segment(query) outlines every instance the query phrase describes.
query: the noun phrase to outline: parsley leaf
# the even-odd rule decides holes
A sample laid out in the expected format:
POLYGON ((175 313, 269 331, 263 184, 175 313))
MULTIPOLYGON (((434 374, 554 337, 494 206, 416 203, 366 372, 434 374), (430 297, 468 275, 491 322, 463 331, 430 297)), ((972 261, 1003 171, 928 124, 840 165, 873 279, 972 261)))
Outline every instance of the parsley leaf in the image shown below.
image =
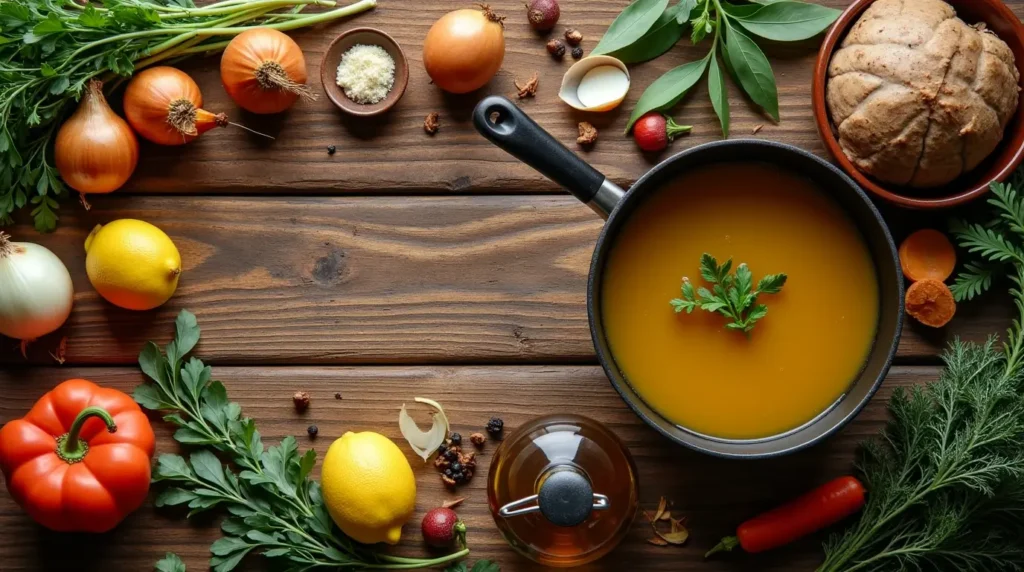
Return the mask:
POLYGON ((770 274, 761 278, 754 287, 753 276, 748 266, 744 263, 739 264, 733 273, 731 258, 720 264, 711 254, 703 253, 700 262, 700 273, 703 280, 713 286, 712 290, 702 287, 695 289, 690 280, 684 277, 681 289, 681 298, 674 299, 669 302, 676 313, 686 312, 688 314, 697 308, 706 311, 720 314, 732 320, 725 325, 729 329, 738 330, 748 333, 754 328, 755 323, 767 315, 768 308, 763 304, 757 304, 760 294, 778 294, 786 282, 787 274, 770 274))

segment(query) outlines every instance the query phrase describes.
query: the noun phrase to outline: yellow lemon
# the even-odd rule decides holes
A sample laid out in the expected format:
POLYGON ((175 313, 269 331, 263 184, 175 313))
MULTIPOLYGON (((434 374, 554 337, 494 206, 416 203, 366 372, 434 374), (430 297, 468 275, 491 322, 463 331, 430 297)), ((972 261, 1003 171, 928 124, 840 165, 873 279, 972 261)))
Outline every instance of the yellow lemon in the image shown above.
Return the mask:
POLYGON ((104 225, 97 225, 85 240, 87 274, 91 283, 100 295, 115 305, 132 310, 148 310, 164 304, 175 292, 182 267, 180 254, 171 239, 157 227, 147 222, 131 219, 120 219, 104 225))
POLYGON ((334 442, 327 451, 322 467, 321 478, 322 495, 330 515, 341 530, 357 542, 368 544, 383 542, 396 545, 400 539, 402 526, 410 519, 415 509, 416 485, 412 468, 398 446, 385 436, 372 432, 352 433, 348 432, 334 442))

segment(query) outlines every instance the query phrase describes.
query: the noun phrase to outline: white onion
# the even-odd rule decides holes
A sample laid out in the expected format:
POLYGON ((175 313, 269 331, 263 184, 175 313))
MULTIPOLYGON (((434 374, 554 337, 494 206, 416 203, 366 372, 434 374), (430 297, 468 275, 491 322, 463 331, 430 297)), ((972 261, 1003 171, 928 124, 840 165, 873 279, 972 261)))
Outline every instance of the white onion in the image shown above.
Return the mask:
POLYGON ((55 331, 65 322, 70 314, 73 302, 73 286, 71 277, 67 269, 57 256, 41 245, 24 242, 11 242, 8 234, 0 232, 0 334, 27 342, 55 331))
POLYGON ((431 399, 416 397, 415 402, 426 404, 435 409, 432 416, 433 424, 429 431, 423 432, 407 412, 404 403, 400 411, 399 420, 400 431, 414 451, 426 461, 435 453, 448 436, 449 430, 449 422, 440 404, 431 399))

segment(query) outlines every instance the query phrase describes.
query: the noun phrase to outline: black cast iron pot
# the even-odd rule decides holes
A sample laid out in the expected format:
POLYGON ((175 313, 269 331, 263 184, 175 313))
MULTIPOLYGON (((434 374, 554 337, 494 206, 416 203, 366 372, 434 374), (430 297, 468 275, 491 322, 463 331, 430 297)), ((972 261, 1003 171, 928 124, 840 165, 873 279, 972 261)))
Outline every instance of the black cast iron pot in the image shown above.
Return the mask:
POLYGON ((607 219, 596 245, 590 270, 587 294, 590 329, 599 360, 612 384, 631 408, 648 424, 672 440, 699 451, 725 457, 754 458, 775 456, 793 452, 818 442, 838 430, 861 410, 877 390, 887 373, 897 349, 904 314, 902 277, 894 242, 879 213, 862 190, 839 169, 806 151, 781 143, 759 140, 725 140, 694 147, 665 160, 646 173, 626 192, 562 145, 534 122, 506 97, 489 96, 476 106, 473 119, 476 129, 495 144, 559 184, 607 219), (780 435, 754 440, 728 440, 700 434, 666 420, 637 394, 617 367, 605 336, 600 307, 602 277, 609 249, 614 248, 617 234, 642 201, 686 169, 715 163, 761 161, 791 170, 812 180, 838 202, 859 228, 871 252, 879 280, 880 312, 876 337, 862 370, 845 394, 826 410, 802 426, 780 435))

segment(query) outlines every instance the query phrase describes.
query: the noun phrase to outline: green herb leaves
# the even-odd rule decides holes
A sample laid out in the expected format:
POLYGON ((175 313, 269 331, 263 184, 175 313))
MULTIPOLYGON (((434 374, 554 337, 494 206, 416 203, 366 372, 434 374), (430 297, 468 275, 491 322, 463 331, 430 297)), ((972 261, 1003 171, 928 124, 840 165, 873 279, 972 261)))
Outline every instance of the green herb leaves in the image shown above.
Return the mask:
MULTIPOLYGON (((321 496, 319 484, 309 479, 317 458, 312 449, 300 455, 295 437, 287 436, 277 446, 265 447, 253 419, 243 417, 240 405, 229 401, 224 384, 212 379, 212 369, 196 358, 184 359, 199 341, 200 330, 194 315, 183 310, 176 319, 176 337, 162 351, 154 342, 147 343, 139 357, 140 368, 153 382, 139 386, 134 395, 136 402, 147 409, 164 412, 164 420, 178 427, 175 439, 185 445, 200 447, 185 457, 172 454, 160 454, 152 480, 170 485, 159 492, 155 506, 188 506, 188 517, 221 507, 232 516, 222 522, 223 537, 212 544, 210 565, 214 572, 228 572, 235 569, 245 556, 254 551, 279 562, 288 570, 375 568, 379 569, 441 566, 468 555, 467 549, 433 559, 411 559, 379 554, 368 547, 359 546, 335 529, 321 496), (218 453, 232 464, 225 465, 218 453)), ((157 564, 157 572, 184 572, 184 565, 171 553, 157 564)), ((496 566, 485 572, 497 572, 496 566)))
POLYGON ((667 8, 668 0, 635 0, 626 7, 612 23, 607 31, 598 44, 592 51, 591 55, 607 54, 624 48, 643 38, 667 8))
POLYGON ((950 289, 956 301, 969 300, 989 289, 994 275, 1012 265, 1024 266, 1024 194, 1019 194, 1018 189, 1024 189, 1024 174, 1019 170, 1009 183, 994 182, 990 185, 991 195, 988 202, 995 210, 995 218, 983 224, 954 221, 951 226, 952 233, 961 247, 981 258, 981 262, 967 263, 956 277, 950 289))
POLYGON ((704 253, 700 261, 701 278, 712 286, 711 291, 704 287, 695 288, 693 284, 688 278, 684 278, 681 288, 682 298, 669 301, 676 313, 685 312, 689 314, 695 309, 718 313, 732 320, 725 327, 749 333, 754 327, 755 323, 766 315, 768 310, 767 306, 757 303, 760 294, 778 294, 787 280, 786 274, 769 274, 760 279, 755 288, 752 273, 744 262, 732 272, 732 258, 721 264, 710 254, 704 253))
POLYGON ((766 56, 748 34, 779 42, 804 40, 825 31, 840 14, 838 10, 807 3, 787 0, 764 1, 748 4, 733 4, 723 0, 684 0, 652 16, 659 8, 659 3, 636 0, 616 19, 594 53, 610 53, 628 63, 647 60, 666 52, 685 32, 685 24, 689 21, 691 41, 696 44, 710 36, 714 38, 709 54, 701 60, 674 68, 651 84, 641 96, 626 126, 627 134, 637 119, 650 111, 663 111, 675 106, 709 69, 709 95, 726 137, 729 132, 728 92, 716 52, 720 52, 727 69, 745 93, 775 121, 780 119, 777 89, 773 72, 766 56), (649 20, 648 28, 639 30, 649 20))
POLYGON ((480 560, 473 565, 472 568, 468 568, 465 562, 460 562, 446 568, 444 572, 499 572, 500 570, 498 564, 488 560, 480 560))

